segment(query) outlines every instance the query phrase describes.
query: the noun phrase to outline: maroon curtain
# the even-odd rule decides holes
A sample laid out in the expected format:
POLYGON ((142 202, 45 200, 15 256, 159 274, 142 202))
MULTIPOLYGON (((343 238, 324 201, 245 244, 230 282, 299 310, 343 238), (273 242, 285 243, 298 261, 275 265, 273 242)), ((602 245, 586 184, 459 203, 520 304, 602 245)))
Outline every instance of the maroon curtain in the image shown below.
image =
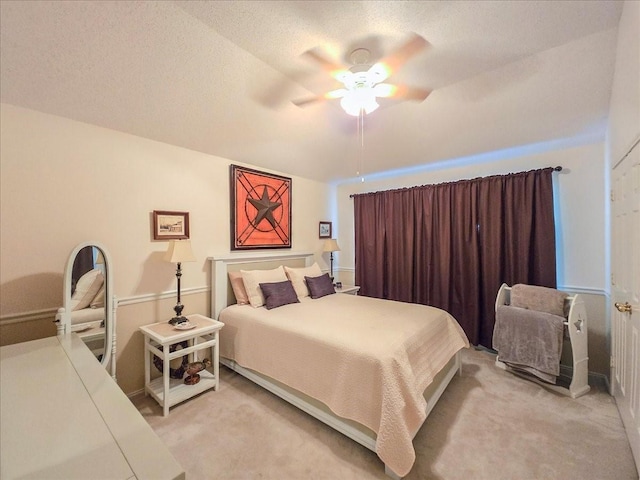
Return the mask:
POLYGON ((76 285, 80 277, 94 268, 93 247, 88 246, 81 249, 76 255, 72 269, 72 277, 71 294, 75 292, 76 285))
POLYGON ((356 283, 361 286, 360 294, 380 298, 431 305, 447 310, 458 320, 472 343, 490 346, 494 322, 494 302, 500 283, 525 283, 556 288, 555 259, 555 234, 553 208, 552 168, 533 171, 396 190, 357 195, 354 199, 356 283))

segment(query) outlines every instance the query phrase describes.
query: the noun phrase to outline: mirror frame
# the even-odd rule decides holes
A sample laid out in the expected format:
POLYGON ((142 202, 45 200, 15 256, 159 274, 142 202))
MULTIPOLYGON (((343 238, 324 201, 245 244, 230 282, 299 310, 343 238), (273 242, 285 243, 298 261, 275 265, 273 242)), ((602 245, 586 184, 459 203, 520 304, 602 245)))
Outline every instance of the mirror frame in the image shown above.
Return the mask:
MULTIPOLYGON (((99 362, 106 368, 109 366, 114 352, 114 339, 113 337, 115 324, 114 305, 113 282, 113 267, 110 255, 104 246, 98 242, 89 241, 81 243, 74 248, 69 255, 66 265, 63 278, 63 306, 59 311, 59 322, 58 335, 63 334, 71 333, 71 313, 69 306, 71 303, 71 285, 72 273, 75 260, 79 252, 84 248, 89 246, 98 248, 104 257, 105 279, 105 341, 103 357, 99 362)), ((113 361, 110 368, 111 376, 115 378, 115 361, 113 361)))

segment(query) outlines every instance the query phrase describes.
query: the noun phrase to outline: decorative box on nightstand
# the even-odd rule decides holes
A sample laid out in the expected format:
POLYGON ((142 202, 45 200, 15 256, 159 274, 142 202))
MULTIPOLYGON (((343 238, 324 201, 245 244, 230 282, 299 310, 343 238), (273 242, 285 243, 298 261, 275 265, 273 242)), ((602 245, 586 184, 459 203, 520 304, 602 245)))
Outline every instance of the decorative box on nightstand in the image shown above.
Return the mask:
POLYGON ((357 295, 360 289, 360 286, 346 285, 342 285, 340 288, 336 287, 335 289, 336 293, 342 293, 346 294, 357 295))
POLYGON ((166 322, 157 323, 140 327, 145 338, 144 342, 145 362, 145 394, 150 395, 162 406, 164 416, 168 415, 170 407, 182 402, 204 391, 212 388, 217 391, 219 383, 219 331, 225 324, 199 314, 187 315, 188 322, 196 327, 186 330, 180 330, 166 322), (209 357, 212 365, 207 369, 199 372, 200 381, 193 385, 186 385, 182 379, 170 378, 170 360, 183 357, 188 354, 189 363, 209 357), (152 358, 155 354, 162 362, 162 376, 151 380, 152 358), (187 347, 171 352, 170 345, 187 342, 187 347), (210 355, 206 354, 209 349, 210 355))

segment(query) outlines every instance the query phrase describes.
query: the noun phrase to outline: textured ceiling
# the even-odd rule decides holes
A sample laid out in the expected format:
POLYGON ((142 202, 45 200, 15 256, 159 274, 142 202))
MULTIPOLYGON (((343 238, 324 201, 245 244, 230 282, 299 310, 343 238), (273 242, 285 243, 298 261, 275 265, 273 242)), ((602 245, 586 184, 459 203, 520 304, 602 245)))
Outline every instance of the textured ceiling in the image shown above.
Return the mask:
POLYGON ((0 2, 1 101, 263 167, 322 181, 341 181, 355 178, 357 169, 365 174, 418 166, 563 139, 583 141, 604 136, 614 66, 617 28, 623 4, 615 1, 545 1, 282 1, 131 1, 16 1, 0 2), (432 47, 414 57, 388 81, 430 88, 435 91, 422 103, 389 101, 364 120, 364 141, 359 140, 356 119, 345 114, 335 101, 299 108, 290 101, 338 87, 321 69, 300 57, 305 51, 319 46, 343 64, 347 53, 363 45, 379 58, 403 42, 412 31, 426 38, 432 47))

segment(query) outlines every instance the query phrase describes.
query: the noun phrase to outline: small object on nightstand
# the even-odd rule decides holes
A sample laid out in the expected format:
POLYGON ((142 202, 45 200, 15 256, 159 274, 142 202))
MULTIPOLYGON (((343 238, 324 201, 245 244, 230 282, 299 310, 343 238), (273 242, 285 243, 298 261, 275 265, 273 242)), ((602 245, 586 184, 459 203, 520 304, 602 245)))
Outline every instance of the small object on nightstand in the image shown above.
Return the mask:
POLYGON ((212 365, 211 361, 207 358, 203 359, 205 360, 193 362, 188 364, 186 370, 187 377, 185 377, 184 382, 187 385, 193 385, 197 384, 200 380, 200 375, 197 373, 203 370, 212 365))
POLYGON ((197 324, 187 321, 178 323, 174 324, 174 329, 179 330, 189 330, 197 327, 197 324))

